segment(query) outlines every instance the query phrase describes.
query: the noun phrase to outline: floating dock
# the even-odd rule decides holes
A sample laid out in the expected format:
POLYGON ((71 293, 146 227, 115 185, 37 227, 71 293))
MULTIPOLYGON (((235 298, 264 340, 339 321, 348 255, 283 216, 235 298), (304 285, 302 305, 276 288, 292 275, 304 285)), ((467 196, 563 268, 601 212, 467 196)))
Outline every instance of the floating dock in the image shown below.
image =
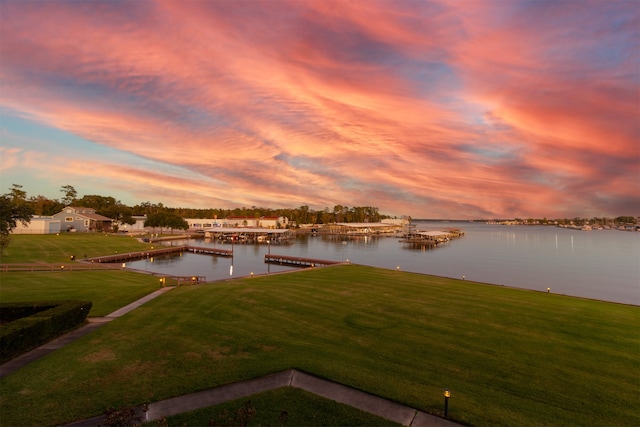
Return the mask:
POLYGON ((308 258, 289 256, 273 254, 266 254, 265 257, 265 263, 271 263, 276 264, 293 266, 300 267, 312 267, 321 266, 342 264, 342 262, 338 261, 325 260, 308 258))

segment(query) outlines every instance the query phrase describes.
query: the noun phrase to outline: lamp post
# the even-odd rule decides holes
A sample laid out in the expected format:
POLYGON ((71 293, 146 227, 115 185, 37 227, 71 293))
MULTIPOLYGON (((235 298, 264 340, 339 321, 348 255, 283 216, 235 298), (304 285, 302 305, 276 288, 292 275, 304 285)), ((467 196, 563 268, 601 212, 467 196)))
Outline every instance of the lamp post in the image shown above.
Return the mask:
POLYGON ((447 417, 448 415, 448 401, 451 395, 449 389, 445 389, 444 394, 445 399, 444 404, 444 416, 447 417))

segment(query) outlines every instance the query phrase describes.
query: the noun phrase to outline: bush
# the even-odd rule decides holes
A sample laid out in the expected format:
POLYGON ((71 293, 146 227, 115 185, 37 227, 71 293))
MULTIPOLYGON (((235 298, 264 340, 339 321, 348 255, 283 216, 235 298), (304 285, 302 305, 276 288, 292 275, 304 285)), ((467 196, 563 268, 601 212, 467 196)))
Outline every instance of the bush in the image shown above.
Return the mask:
POLYGON ((41 301, 37 302, 14 303, 0 304, 0 310, 3 322, 10 321, 0 327, 0 364, 14 357, 38 346, 84 323, 93 304, 89 301, 41 301), (28 317, 20 317, 24 314, 28 317))

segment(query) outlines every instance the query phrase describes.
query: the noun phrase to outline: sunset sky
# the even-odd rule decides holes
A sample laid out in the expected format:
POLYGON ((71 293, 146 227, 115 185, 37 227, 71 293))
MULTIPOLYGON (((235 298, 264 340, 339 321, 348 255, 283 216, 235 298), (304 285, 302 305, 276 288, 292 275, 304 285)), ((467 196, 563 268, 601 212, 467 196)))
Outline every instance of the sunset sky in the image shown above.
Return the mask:
POLYGON ((129 206, 148 201, 172 207, 221 208, 250 207, 290 208, 305 205, 318 210, 337 205, 378 207, 381 213, 426 218, 463 219, 640 215, 640 4, 637 0, 613 1, 443 1, 283 1, 0 1, 0 166, 3 194, 16 182, 30 195, 61 199, 60 186, 73 185, 80 196, 94 194, 114 197, 129 206))

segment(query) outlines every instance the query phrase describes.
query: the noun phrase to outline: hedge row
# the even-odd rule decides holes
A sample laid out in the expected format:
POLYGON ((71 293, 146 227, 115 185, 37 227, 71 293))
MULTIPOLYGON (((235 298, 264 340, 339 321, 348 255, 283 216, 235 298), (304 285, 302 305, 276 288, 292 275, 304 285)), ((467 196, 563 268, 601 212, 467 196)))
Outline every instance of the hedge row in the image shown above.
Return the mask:
POLYGON ((18 319, 2 325, 0 329, 0 363, 4 363, 14 357, 38 346, 84 323, 93 303, 87 301, 40 301, 38 302, 12 303, 0 303, 0 310, 3 319, 18 319), (28 317, 19 317, 26 314, 28 317))

